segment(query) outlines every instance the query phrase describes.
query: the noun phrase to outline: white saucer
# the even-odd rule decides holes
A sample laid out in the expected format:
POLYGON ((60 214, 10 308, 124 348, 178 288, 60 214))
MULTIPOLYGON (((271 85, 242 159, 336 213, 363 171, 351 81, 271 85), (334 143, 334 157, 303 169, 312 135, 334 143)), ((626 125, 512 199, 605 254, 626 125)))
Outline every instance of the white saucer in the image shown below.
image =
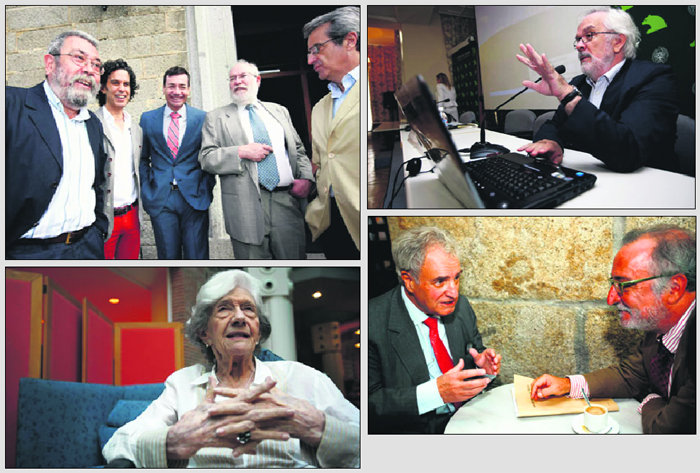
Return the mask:
MULTIPOLYGON (((578 434, 593 434, 584 425, 584 415, 579 413, 573 420, 571 425, 573 430, 578 434)), ((613 419, 610 416, 607 430, 597 434, 618 434, 620 431, 620 427, 618 423, 613 419)))

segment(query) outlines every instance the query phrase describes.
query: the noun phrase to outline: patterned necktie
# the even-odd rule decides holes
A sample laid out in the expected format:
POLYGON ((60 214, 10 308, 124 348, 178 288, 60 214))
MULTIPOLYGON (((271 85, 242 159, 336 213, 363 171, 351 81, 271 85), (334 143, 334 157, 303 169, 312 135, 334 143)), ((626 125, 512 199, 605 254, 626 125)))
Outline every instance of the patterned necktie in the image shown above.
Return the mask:
POLYGON ((174 161, 177 157, 179 146, 179 120, 180 116, 177 112, 173 112, 170 114, 171 120, 170 124, 168 128, 167 139, 167 144, 172 154, 174 161))
POLYGON ((661 341, 661 337, 657 338, 658 346, 658 352, 650 359, 650 380, 653 386, 658 390, 658 394, 667 399, 668 397, 668 386, 670 371, 673 363, 674 355, 665 347, 661 341))
MULTIPOLYGON (((271 191, 275 189, 280 181, 276 160, 274 152, 270 152, 265 158, 257 163, 258 171, 258 180, 262 186, 271 191)), ((256 113, 253 106, 250 104, 245 107, 249 112, 249 117, 253 135, 253 142, 272 146, 270 139, 264 124, 260 118, 256 113)))
POLYGON ((438 322, 436 318, 429 317, 422 322, 429 327, 429 337, 436 358, 441 371, 445 373, 454 367, 454 364, 444 344, 440 338, 438 332, 437 324, 438 322))

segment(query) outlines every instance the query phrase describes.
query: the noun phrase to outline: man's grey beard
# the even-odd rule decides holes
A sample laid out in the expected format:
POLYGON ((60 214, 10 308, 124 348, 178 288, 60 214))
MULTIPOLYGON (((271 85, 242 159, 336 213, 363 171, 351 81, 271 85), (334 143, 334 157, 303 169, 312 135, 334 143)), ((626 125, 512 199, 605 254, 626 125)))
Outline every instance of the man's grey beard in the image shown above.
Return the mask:
POLYGON ((251 104, 257 103, 257 93, 252 93, 249 88, 243 96, 237 95, 232 91, 230 93, 231 98, 233 103, 239 106, 245 106, 251 104))
POLYGON ((616 306, 619 311, 624 311, 630 313, 630 319, 624 325, 625 328, 637 329, 647 331, 657 331, 660 322, 664 320, 668 317, 668 311, 659 298, 657 297, 654 301, 653 305, 645 307, 644 309, 634 309, 627 307, 621 300, 616 306))
POLYGON ((56 94, 61 100, 74 107, 79 109, 85 107, 90 100, 95 98, 100 87, 92 76, 85 74, 78 74, 70 79, 60 66, 57 67, 52 78, 50 77, 50 84, 59 91, 56 94), (87 80, 91 85, 90 91, 76 90, 72 85, 79 80, 87 80), (62 85, 67 82, 69 85, 62 85))

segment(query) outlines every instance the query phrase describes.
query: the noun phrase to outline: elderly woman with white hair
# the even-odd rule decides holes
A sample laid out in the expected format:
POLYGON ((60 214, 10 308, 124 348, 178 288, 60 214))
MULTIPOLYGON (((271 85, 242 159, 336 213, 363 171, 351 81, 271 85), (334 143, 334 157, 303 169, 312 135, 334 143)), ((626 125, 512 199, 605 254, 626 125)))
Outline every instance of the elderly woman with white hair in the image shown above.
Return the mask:
POLYGON ((359 410, 348 401, 326 375, 301 363, 290 361, 262 361, 254 356, 271 332, 269 320, 261 313, 260 282, 243 271, 231 270, 217 273, 200 289, 192 315, 186 326, 186 336, 204 351, 212 368, 197 364, 177 371, 166 379, 164 392, 140 416, 117 431, 102 450, 108 463, 120 459, 131 461, 136 467, 163 468, 169 466, 254 468, 275 467, 359 467, 359 410))

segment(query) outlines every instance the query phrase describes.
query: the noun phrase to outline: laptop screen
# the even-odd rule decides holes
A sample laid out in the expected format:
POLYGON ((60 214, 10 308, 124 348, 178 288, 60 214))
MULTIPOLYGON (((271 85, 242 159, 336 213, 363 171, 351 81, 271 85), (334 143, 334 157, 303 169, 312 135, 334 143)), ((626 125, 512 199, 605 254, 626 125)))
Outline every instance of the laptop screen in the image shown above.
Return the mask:
POLYGON ((395 96, 406 118, 415 132, 431 158, 438 161, 434 171, 440 181, 465 208, 485 208, 473 184, 461 169, 461 158, 447 128, 441 119, 434 99, 423 77, 419 75, 411 79, 396 92, 395 96), (438 160, 437 156, 444 156, 444 159, 438 160))

